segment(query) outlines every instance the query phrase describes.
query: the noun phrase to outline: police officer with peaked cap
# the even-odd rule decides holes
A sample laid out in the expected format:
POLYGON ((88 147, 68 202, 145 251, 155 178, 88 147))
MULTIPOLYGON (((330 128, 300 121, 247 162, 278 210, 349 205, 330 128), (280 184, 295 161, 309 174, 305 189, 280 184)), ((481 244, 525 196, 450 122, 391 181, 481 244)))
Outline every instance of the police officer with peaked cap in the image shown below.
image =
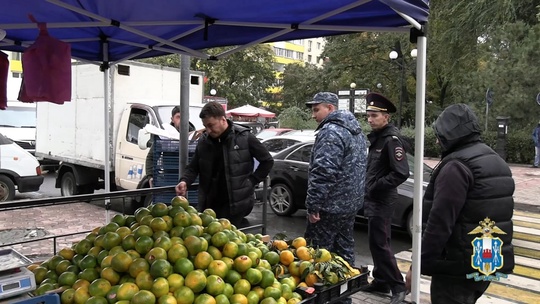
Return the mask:
POLYGON ((371 144, 369 148, 367 172, 366 177, 366 192, 364 206, 364 215, 368 217, 368 227, 369 245, 374 265, 373 274, 374 280, 362 290, 369 292, 392 292, 391 304, 401 303, 406 296, 406 287, 390 245, 391 235, 391 221, 394 210, 394 205, 398 198, 397 187, 409 177, 409 168, 403 142, 397 128, 389 122, 391 113, 396 113, 396 108, 392 102, 382 95, 377 93, 369 93, 366 97, 368 122, 372 129, 368 137, 371 144))

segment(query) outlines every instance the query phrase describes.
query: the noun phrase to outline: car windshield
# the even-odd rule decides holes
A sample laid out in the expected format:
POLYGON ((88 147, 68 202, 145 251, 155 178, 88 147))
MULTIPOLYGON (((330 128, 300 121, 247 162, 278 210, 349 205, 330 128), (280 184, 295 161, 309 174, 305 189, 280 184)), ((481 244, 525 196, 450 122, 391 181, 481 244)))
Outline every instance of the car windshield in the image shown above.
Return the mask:
POLYGON ((255 136, 261 140, 275 136, 277 132, 272 130, 266 129, 264 129, 255 136))
POLYGON ((5 110, 0 112, 0 125, 5 127, 26 128, 36 128, 36 109, 33 107, 9 107, 5 110))

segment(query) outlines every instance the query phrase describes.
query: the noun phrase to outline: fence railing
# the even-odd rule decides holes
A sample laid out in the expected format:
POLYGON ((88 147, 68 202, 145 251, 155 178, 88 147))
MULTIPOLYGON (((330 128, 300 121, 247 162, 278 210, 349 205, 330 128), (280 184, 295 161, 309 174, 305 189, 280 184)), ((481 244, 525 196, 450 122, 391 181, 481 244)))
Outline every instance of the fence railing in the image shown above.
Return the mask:
MULTIPOLYGON (((84 237, 94 229, 104 225, 116 214, 133 214, 136 209, 141 206, 141 197, 167 192, 174 191, 174 186, 144 189, 120 191, 108 193, 89 194, 64 197, 20 200, 0 203, 0 248, 5 247, 13 248, 33 261, 43 260, 57 253, 60 249, 71 245, 84 237)), ((238 228, 243 231, 249 231, 260 229, 262 235, 266 233, 267 210, 266 203, 266 180, 265 182, 260 223, 238 228)))

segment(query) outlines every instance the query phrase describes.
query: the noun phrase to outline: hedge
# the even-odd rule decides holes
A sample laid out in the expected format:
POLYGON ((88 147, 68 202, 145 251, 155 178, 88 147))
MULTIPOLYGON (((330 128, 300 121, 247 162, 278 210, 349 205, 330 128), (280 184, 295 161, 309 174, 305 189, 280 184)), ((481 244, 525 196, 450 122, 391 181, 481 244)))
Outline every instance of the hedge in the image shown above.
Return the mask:
MULTIPOLYGON (((534 144, 531 135, 532 131, 524 130, 511 130, 505 139, 506 140, 505 146, 506 160, 508 163, 521 164, 532 164, 534 159, 534 144)), ((440 158, 440 149, 437 143, 433 128, 429 127, 425 127, 424 144, 424 153, 425 157, 440 158)), ((497 132, 484 132, 482 135, 482 140, 496 151, 498 151, 497 143, 503 141, 504 139, 497 139, 497 132)), ((411 128, 402 128, 401 133, 413 148, 414 146, 415 130, 411 128)))

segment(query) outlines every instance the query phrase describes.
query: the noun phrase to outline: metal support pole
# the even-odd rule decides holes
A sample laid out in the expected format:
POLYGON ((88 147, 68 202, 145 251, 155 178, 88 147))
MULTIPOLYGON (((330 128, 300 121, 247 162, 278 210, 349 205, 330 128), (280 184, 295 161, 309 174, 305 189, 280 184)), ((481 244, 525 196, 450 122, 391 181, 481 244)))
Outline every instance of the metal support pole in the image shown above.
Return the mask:
MULTIPOLYGON (((112 137, 111 132, 110 113, 113 108, 110 103, 114 101, 111 101, 110 74, 108 52, 108 42, 104 40, 102 46, 103 52, 103 61, 102 68, 104 84, 104 143, 105 153, 104 157, 105 161, 104 168, 104 184, 105 192, 110 194, 111 174, 111 168, 113 163, 111 159, 112 137)), ((108 197, 104 201, 106 212, 106 224, 110 221, 109 211, 111 203, 108 197)))
POLYGON ((403 60, 403 57, 401 57, 401 64, 397 63, 400 67, 400 89, 399 106, 398 121, 397 125, 398 129, 401 129, 402 125, 403 102, 404 84, 405 72, 405 68, 403 60))
MULTIPOLYGON (((180 85, 181 89, 180 94, 180 105, 181 113, 179 147, 179 178, 182 177, 184 171, 187 164, 188 156, 188 150, 189 124, 190 116, 189 118, 190 78, 190 56, 184 55, 180 55, 181 68, 180 71, 180 85)), ((197 118, 191 118, 194 119, 199 119, 197 118)))
POLYGON ((355 94, 355 88, 351 88, 350 91, 349 109, 350 112, 354 114, 355 94))

